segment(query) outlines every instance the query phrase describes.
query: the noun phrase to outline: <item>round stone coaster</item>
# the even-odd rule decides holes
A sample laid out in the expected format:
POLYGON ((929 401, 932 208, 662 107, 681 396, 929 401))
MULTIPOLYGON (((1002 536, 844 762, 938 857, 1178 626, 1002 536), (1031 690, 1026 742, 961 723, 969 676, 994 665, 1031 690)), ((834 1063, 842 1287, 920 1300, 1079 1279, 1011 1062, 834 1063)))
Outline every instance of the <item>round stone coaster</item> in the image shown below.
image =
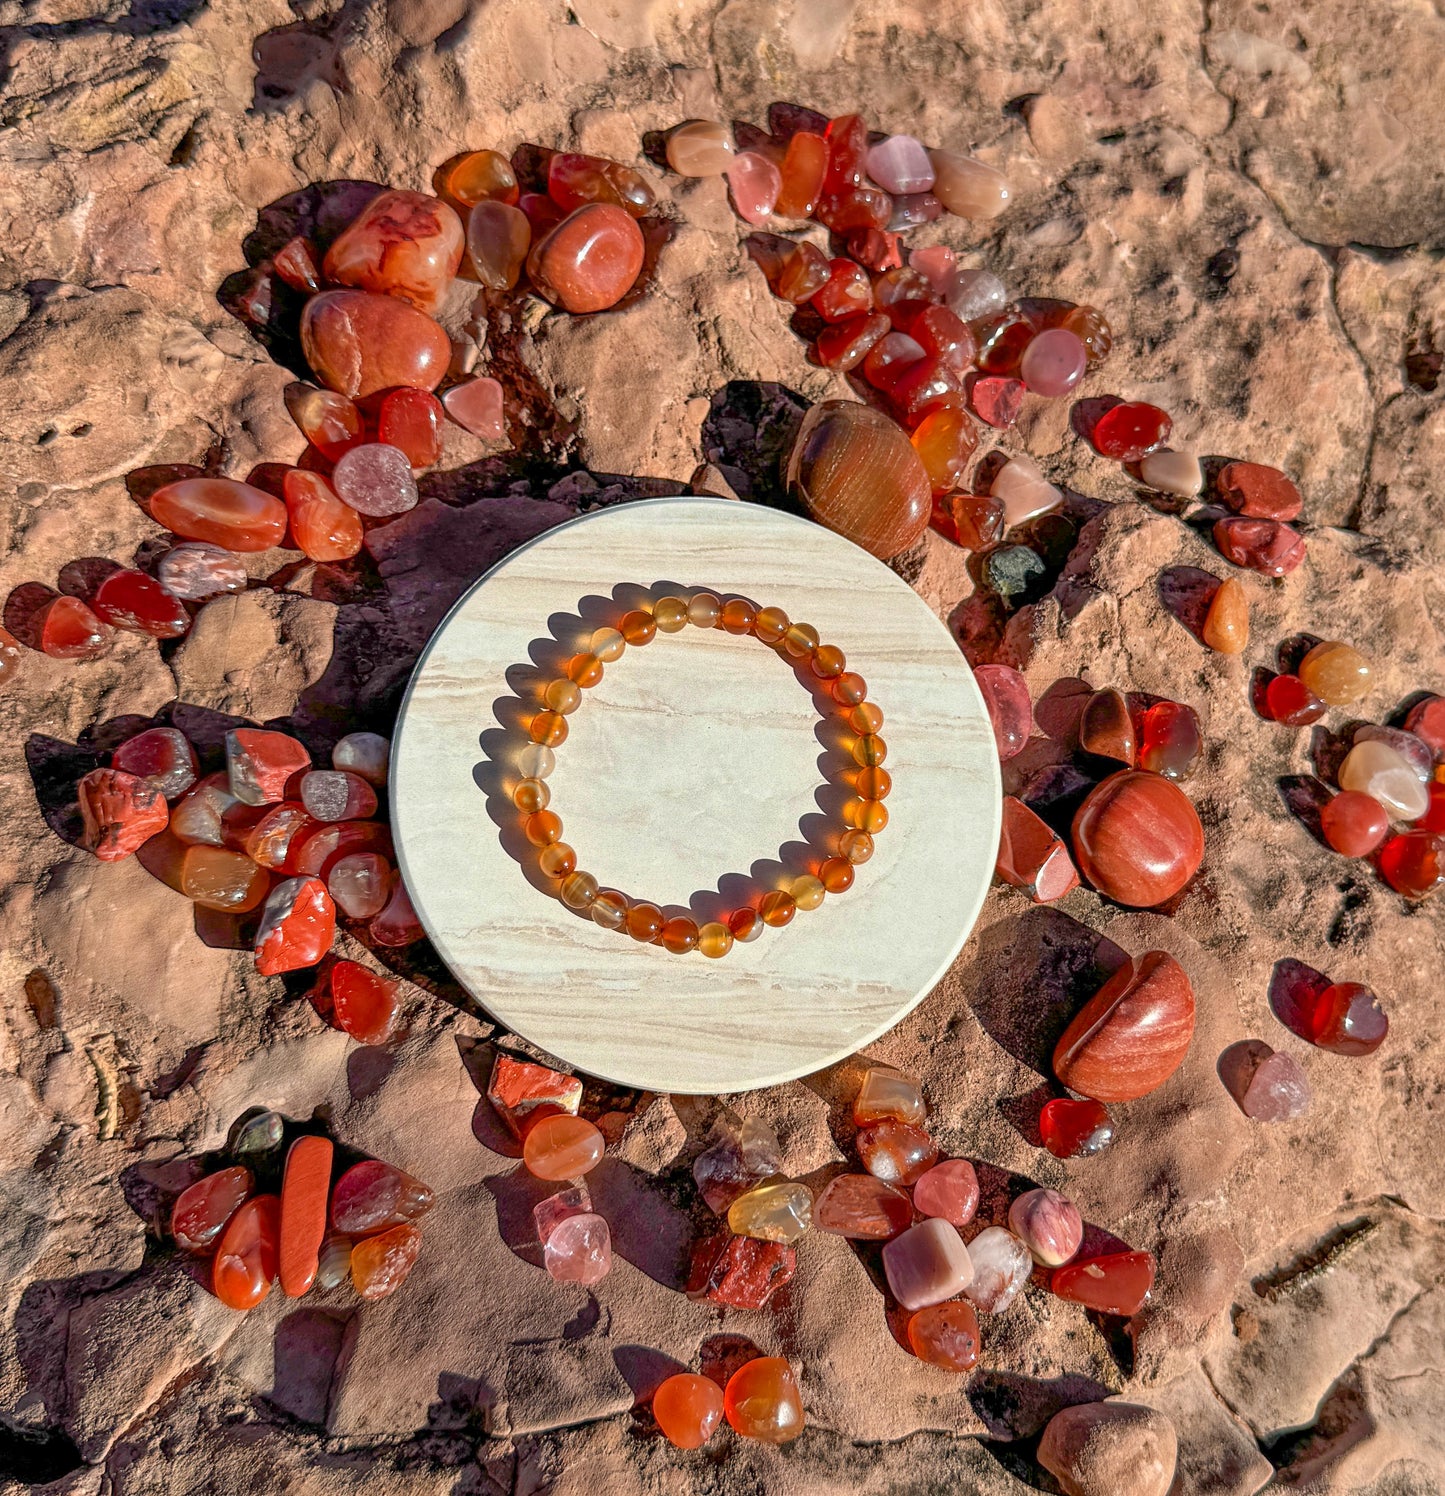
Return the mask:
MULTIPOLYGON (((932 987, 965 943, 993 873, 1001 819, 1000 774, 987 710, 956 642, 919 597, 887 567, 843 538, 804 519, 742 502, 684 495, 607 508, 553 529, 509 556, 462 596, 424 650, 405 696, 394 745, 391 790, 397 857, 422 924, 458 980, 502 1024, 579 1070, 632 1087, 664 1092, 731 1093, 781 1082, 843 1059, 899 1021, 932 987), (890 819, 850 890, 714 960, 640 944, 569 910, 552 892, 511 802, 516 760, 543 688, 596 629, 661 595, 704 590, 780 607, 842 649, 884 714, 890 819)), ((755 638, 692 627, 625 651, 573 713, 548 786, 567 841, 599 883, 704 922, 757 897, 831 856, 850 788, 852 734, 808 674, 755 638)))

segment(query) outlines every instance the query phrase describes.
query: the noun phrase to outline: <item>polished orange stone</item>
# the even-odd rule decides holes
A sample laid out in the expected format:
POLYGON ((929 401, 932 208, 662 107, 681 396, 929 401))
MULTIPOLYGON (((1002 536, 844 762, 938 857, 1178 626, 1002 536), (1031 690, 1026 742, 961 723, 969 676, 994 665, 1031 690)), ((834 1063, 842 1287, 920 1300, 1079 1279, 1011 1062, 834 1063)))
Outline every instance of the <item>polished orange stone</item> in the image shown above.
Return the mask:
POLYGON ((354 399, 403 385, 431 391, 440 383, 451 361, 451 342, 444 330, 432 318, 396 298, 357 290, 335 290, 312 297, 303 310, 301 325, 302 348, 311 367, 327 387, 354 399))
POLYGON ((877 766, 870 766, 859 769, 854 781, 856 792, 860 799, 867 801, 881 801, 891 793, 892 783, 891 776, 887 770, 877 766))
POLYGON ((460 265, 464 239, 461 221, 451 207, 435 197, 413 191, 389 190, 379 194, 332 244, 322 265, 327 279, 336 284, 398 297, 428 314, 438 309, 460 265))
POLYGON ((187 478, 158 489, 149 500, 150 515, 158 524, 188 539, 206 541, 236 552, 261 551, 280 544, 286 532, 287 512, 282 501, 251 485, 225 478, 187 478))
POLYGON ((442 189, 448 197, 464 207, 470 207, 485 200, 492 200, 515 204, 519 197, 517 178, 510 162, 505 156, 495 150, 482 150, 466 154, 453 163, 445 176, 442 189))
POLYGON ((355 1244, 351 1254, 351 1275, 354 1288, 360 1297, 369 1302, 387 1297, 402 1285, 414 1265, 422 1245, 421 1231, 409 1224, 402 1224, 355 1244))
POLYGON ((256 970, 265 975, 300 969, 317 964, 331 948, 335 937, 335 906, 322 880, 313 876, 290 877, 276 886, 267 897, 255 939, 256 970))
POLYGON ((280 1200, 279 1250, 279 1275, 283 1291, 290 1297, 298 1297, 308 1292, 316 1277, 320 1249, 326 1230, 334 1148, 329 1138, 308 1135, 297 1138, 287 1155, 280 1200))
POLYGON ((1081 715, 1078 728, 1079 746, 1084 752, 1118 761, 1131 766, 1135 763, 1136 741, 1132 721, 1126 701, 1119 691, 1111 688, 1095 692, 1088 700, 1081 715))
POLYGON ((565 716, 555 711, 543 711, 534 715, 529 726, 529 734, 533 742, 550 747, 556 747, 565 741, 568 734, 568 728, 565 716))
POLYGON ((279 1251, 280 1202, 277 1196, 268 1194, 250 1198, 235 1212, 220 1239, 212 1265, 212 1289, 218 1299, 231 1308, 241 1311, 252 1309, 264 1299, 278 1273, 279 1251))
POLYGON ((1106 1255, 1072 1263, 1054 1271, 1050 1279, 1050 1290, 1057 1296, 1103 1313, 1127 1316, 1137 1314, 1149 1300, 1155 1277, 1155 1261, 1148 1252, 1133 1251, 1106 1255))
POLYGON ((921 1360, 949 1371, 966 1372, 978 1363, 981 1339, 976 1313, 972 1305, 962 1300, 951 1300, 923 1308, 912 1314, 908 1321, 907 1330, 910 1347, 921 1360))
POLYGON ((360 411, 352 400, 338 392, 298 381, 288 385, 283 394, 289 414, 309 443, 324 457, 333 463, 349 449, 366 439, 364 421, 360 411))
POLYGON ((676 916, 665 921, 660 932, 660 940, 668 951, 679 954, 689 953, 699 944, 700 932, 696 922, 687 916, 676 916))
POLYGON ((1190 800, 1176 785, 1156 774, 1126 769, 1107 778, 1090 793, 1073 818, 1072 837, 1078 867, 1100 893, 1130 907, 1150 907, 1162 903, 1184 888, 1198 869, 1204 850, 1203 828, 1190 800))
POLYGON ((828 144, 822 136, 809 131, 799 131, 789 140, 780 169, 783 186, 774 205, 774 214, 786 218, 806 218, 811 216, 818 202, 828 164, 828 144))
POLYGON ((1184 1062, 1195 1027, 1195 997, 1187 974, 1175 958, 1162 951, 1152 951, 1122 966, 1071 1021, 1054 1050, 1053 1063, 1056 1076, 1072 1091, 1100 1102, 1131 1101, 1158 1089, 1184 1062))
POLYGON ((267 872, 244 854, 223 848, 200 845, 187 847, 181 865, 180 891, 186 898, 203 907, 225 912, 240 913, 256 908, 266 896, 270 882, 267 872))
POLYGON ((624 615, 619 624, 619 630, 627 644, 637 646, 651 642, 657 631, 657 625, 652 615, 646 611, 638 609, 630 611, 624 615))
POLYGON ((857 1240, 888 1240, 906 1230, 913 1222, 913 1207, 907 1195, 900 1189, 869 1174, 839 1174, 829 1181, 814 1203, 813 1224, 821 1231, 857 1240))
POLYGON ((1247 646, 1249 638, 1249 613, 1248 600, 1242 585, 1237 578, 1227 578, 1217 590, 1209 606, 1202 628, 1203 643, 1219 653, 1240 654, 1247 646))
POLYGON ((668 1378, 658 1387, 652 1402, 653 1415, 664 1435, 676 1448, 699 1449, 708 1442, 723 1417, 724 1392, 712 1379, 691 1373, 679 1373, 668 1378))
POLYGON ((853 866, 845 857, 837 856, 825 860, 819 867, 817 875, 827 893, 840 894, 850 888, 855 880, 855 874, 853 866))
POLYGON ((550 155, 547 171, 547 194, 567 213, 589 203, 609 203, 622 208, 635 218, 644 217, 655 205, 655 194, 640 173, 618 162, 599 157, 560 151, 550 155))
POLYGON ((729 1378, 723 1403, 728 1421, 739 1435, 776 1444, 790 1442, 803 1432, 805 1417, 795 1374, 787 1360, 777 1357, 760 1357, 743 1365, 729 1378))
POLYGON ((336 1020, 340 1027, 359 1042, 371 1045, 384 1044, 394 1037, 400 1016, 399 982, 382 976, 353 961, 339 959, 329 973, 330 989, 336 1020))
POLYGON ((151 837, 166 829, 170 816, 169 808, 163 795, 152 785, 134 775, 112 769, 96 769, 85 775, 77 786, 77 796, 82 817, 83 843, 101 861, 117 861, 129 856, 151 837))
POLYGON ((429 391, 404 387, 392 391, 383 397, 377 415, 377 441, 403 451, 414 471, 429 467, 440 461, 443 448, 442 433, 444 414, 441 402, 429 391))
POLYGON ((292 538, 297 546, 308 558, 320 562, 334 562, 355 556, 360 550, 364 535, 361 516, 338 497, 328 480, 319 473, 293 468, 286 474, 283 485, 292 538))
POLYGON ((171 1233, 180 1249, 193 1254, 206 1254, 215 1246, 226 1226, 254 1189, 254 1178, 250 1169, 240 1166, 231 1166, 205 1176, 184 1190, 173 1205, 170 1220, 171 1233))
POLYGON ((780 927, 792 921, 796 911, 796 902, 791 894, 782 890, 770 890, 759 900, 758 911, 764 923, 774 927, 780 927))
POLYGON ((923 418, 913 430, 911 441, 928 475, 934 495, 942 495, 959 487, 969 461, 978 446, 978 432, 966 411, 956 406, 944 406, 923 418))
POLYGON ((527 272, 539 293, 572 313, 591 313, 614 306, 633 286, 643 266, 644 241, 634 219, 621 207, 605 203, 589 203, 575 210, 532 247, 527 260, 527 272))
POLYGON ((560 840, 563 829, 560 817, 550 810, 542 810, 534 813, 526 818, 523 829, 528 841, 535 846, 547 846, 560 840))
POLYGON ((114 643, 114 632, 79 598, 57 593, 32 616, 39 629, 39 640, 41 651, 54 659, 98 659, 109 653, 114 643))
POLYGON ((268 729, 238 728, 228 731, 225 739, 230 791, 235 798, 245 804, 258 806, 281 802, 292 779, 310 767, 310 755, 300 741, 287 734, 268 729))
POLYGON ((467 254, 474 273, 481 284, 496 291, 509 291, 517 285, 533 242, 533 225, 519 208, 500 201, 484 201, 472 208, 468 216, 467 231, 467 254))
POLYGON ((525 1137, 523 1155, 526 1168, 537 1177, 548 1180, 574 1179, 585 1175, 601 1161, 605 1146, 603 1135, 590 1121, 566 1114, 544 1116, 531 1126, 525 1137))
POLYGON ((1351 645, 1338 641, 1323 641, 1310 649, 1300 664, 1298 674, 1305 687, 1321 700, 1331 705, 1346 705, 1354 703, 1367 694, 1373 682, 1373 668, 1369 660, 1351 645))
POLYGON ((861 1128, 857 1134, 856 1147, 860 1158, 870 1175, 889 1183, 910 1185, 937 1162, 938 1148, 931 1136, 920 1126, 885 1119, 861 1128))

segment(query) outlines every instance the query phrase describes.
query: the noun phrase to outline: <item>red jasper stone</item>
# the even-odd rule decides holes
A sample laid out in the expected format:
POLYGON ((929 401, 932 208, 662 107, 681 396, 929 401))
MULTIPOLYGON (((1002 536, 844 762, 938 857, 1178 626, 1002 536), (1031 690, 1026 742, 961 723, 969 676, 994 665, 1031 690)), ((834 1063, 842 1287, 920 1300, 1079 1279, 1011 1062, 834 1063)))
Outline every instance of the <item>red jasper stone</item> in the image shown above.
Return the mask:
POLYGON ((1339 1054, 1357 1056, 1373 1053, 1382 1044, 1388 1033, 1388 1018, 1380 1008, 1375 994, 1368 986, 1353 982, 1333 983, 1318 994, 1308 1015, 1309 1037, 1316 1046, 1339 1054))
POLYGON ((1054 1271, 1050 1279, 1050 1289, 1056 1296, 1102 1313, 1130 1316, 1138 1313, 1149 1300, 1155 1277, 1155 1262, 1150 1253, 1140 1251, 1111 1254, 1075 1262, 1054 1271))
POLYGON ((1204 832, 1192 803, 1176 785, 1156 774, 1126 769, 1107 778, 1090 793, 1073 818, 1072 837, 1077 865, 1092 885, 1105 896, 1132 907, 1146 908, 1162 903, 1184 888, 1198 869, 1204 852, 1204 832))
POLYGON ((302 312, 301 343, 310 367, 328 388, 354 399, 400 386, 433 390, 448 370, 452 351, 449 336, 432 318, 397 298, 358 290, 333 290, 311 297, 302 312))
POLYGON ((1221 553, 1234 564, 1273 577, 1281 577, 1296 569, 1304 559, 1306 548, 1304 538, 1287 525, 1268 519, 1234 517, 1217 520, 1213 529, 1214 540, 1221 553))
POLYGON ((1302 510, 1302 498, 1296 485, 1282 471, 1266 465, 1247 462, 1230 462, 1220 472, 1216 483, 1220 499, 1234 514, 1283 522, 1293 521, 1302 510))
POLYGON ((1120 968, 1073 1019, 1057 1044, 1052 1061, 1057 1077, 1069 1089, 1100 1102, 1135 1100, 1156 1090, 1176 1071, 1187 1054, 1195 1023, 1195 998, 1187 974, 1173 956, 1154 950, 1120 968))
POLYGON ((1385 843, 1379 854, 1379 870, 1391 887, 1408 899, 1422 899, 1445 883, 1445 835, 1427 830, 1415 830, 1393 837, 1385 843))
POLYGON ((102 621, 121 630, 145 634, 157 638, 174 638, 185 634, 190 626, 190 618, 182 604, 149 575, 136 570, 121 570, 110 574, 95 592, 92 609, 102 621))
POLYGON ((1389 832, 1389 817, 1383 806, 1371 796, 1359 791, 1343 791, 1325 804, 1320 811, 1321 829, 1326 841, 1332 849, 1346 857, 1365 857, 1379 846, 1389 832))
POLYGON ((113 769, 96 769, 85 775, 76 787, 83 825, 83 844, 101 861, 118 861, 132 854, 149 838, 166 829, 169 822, 169 809, 163 795, 151 784, 131 774, 113 769))
POLYGON ((276 1195, 261 1195, 248 1200, 238 1209, 221 1237, 212 1265, 212 1292, 227 1306, 240 1311, 252 1309, 265 1298, 278 1273, 279 1261, 280 1201, 276 1195))
POLYGON ((255 939, 255 955, 258 972, 269 975, 316 965, 331 948, 335 935, 335 906, 323 882, 317 877, 294 877, 277 884, 266 900, 255 939))
POLYGON ((487 1091, 487 1098, 498 1115, 516 1137, 520 1140, 533 1123, 546 1116, 561 1114, 577 1115, 583 1088, 580 1077, 557 1071, 530 1061, 519 1060, 503 1050, 498 1049, 487 1091))
POLYGON ((1035 903, 1042 904, 1057 901, 1078 885, 1077 873, 1063 840, 1025 804, 1014 796, 1004 796, 1001 837, 995 872, 1004 881, 1027 892, 1035 903))
POLYGON ((1026 389, 1022 381, 1014 378, 995 375, 985 375, 973 379, 968 390, 969 405, 974 414, 988 425, 1001 429, 1011 426, 1020 414, 1026 389))
POLYGON ((1445 763, 1445 697, 1430 696, 1417 703, 1411 710, 1405 722, 1405 728, 1423 741, 1432 749, 1436 763, 1445 763))
POLYGON ((701 1240, 694 1251, 689 1294, 730 1308, 761 1309, 776 1291, 791 1280, 796 1269, 796 1254, 791 1246, 750 1237, 726 1234, 701 1240))
POLYGON ((327 1137, 304 1134, 293 1142, 287 1154, 282 1183, 278 1248, 279 1276, 284 1294, 291 1297, 303 1296, 315 1282, 321 1245, 326 1233, 331 1171, 335 1147, 327 1137))
POLYGON ((388 190, 378 195, 335 241, 325 256, 324 271, 329 281, 365 291, 385 293, 410 303, 425 314, 436 311, 460 266, 465 234, 457 212, 438 198, 408 190, 388 190))
POLYGON ((441 402, 429 391, 410 388, 391 390, 382 398, 377 417, 377 438, 379 442, 398 448, 406 455, 413 469, 419 470, 432 466, 441 459, 444 414, 441 402))
POLYGON ((170 1224, 172 1236, 183 1251, 195 1254, 206 1254, 214 1246, 235 1213, 250 1195, 255 1180, 249 1168, 234 1166, 209 1174, 184 1190, 173 1205, 170 1224))
POLYGON ((248 484, 225 478, 190 478, 164 486, 152 495, 149 502, 151 517, 159 524, 184 538, 208 542, 235 552, 257 552, 280 544, 284 537, 287 518, 284 504, 272 495, 248 484))
POLYGON ((1092 444, 1101 455, 1120 462, 1136 462, 1168 441, 1172 428, 1172 421, 1168 413, 1153 405, 1143 402, 1124 402, 1106 411, 1095 424, 1092 435, 1092 444))
POLYGON ((1090 1099, 1056 1098, 1045 1104, 1040 1113, 1039 1125, 1042 1141, 1049 1152, 1060 1158, 1087 1157, 1102 1151, 1112 1143, 1116 1132, 1113 1121, 1103 1103, 1090 1099))
POLYGON ((399 982, 385 978, 352 961, 339 959, 330 970, 330 989, 336 1021, 344 1031, 363 1044, 376 1045, 387 1043, 394 1037, 400 1016, 399 982))
POLYGON ((850 371, 862 363, 877 343, 890 332, 890 323, 882 313, 859 314, 825 328, 819 333, 816 343, 816 351, 819 363, 824 367, 840 372, 850 371))
POLYGON ((851 260, 839 258, 831 261, 829 280, 810 299, 811 304, 825 320, 831 323, 841 322, 858 314, 871 312, 875 306, 872 285, 863 270, 851 260))
POLYGON ((153 728, 141 733, 121 744, 112 755, 112 768, 135 776, 168 799, 178 798, 197 781, 199 766, 194 750, 181 732, 173 728, 153 728))
POLYGON ((225 739, 230 791, 236 799, 247 805, 258 806, 279 803, 285 796, 286 786, 293 776, 310 767, 310 756, 303 744, 288 734, 266 729, 240 728, 228 731, 225 739))
POLYGON ((570 214, 531 248, 526 267, 535 288, 542 295, 573 313, 591 313, 612 307, 633 287, 642 269, 645 243, 633 217, 623 209, 608 203, 589 203, 570 214))
POLYGON ((1271 719, 1285 725, 1295 726, 1308 725, 1320 719, 1328 709, 1326 703, 1314 694, 1298 676, 1286 673, 1273 677, 1266 686, 1263 694, 1265 709, 1271 719))

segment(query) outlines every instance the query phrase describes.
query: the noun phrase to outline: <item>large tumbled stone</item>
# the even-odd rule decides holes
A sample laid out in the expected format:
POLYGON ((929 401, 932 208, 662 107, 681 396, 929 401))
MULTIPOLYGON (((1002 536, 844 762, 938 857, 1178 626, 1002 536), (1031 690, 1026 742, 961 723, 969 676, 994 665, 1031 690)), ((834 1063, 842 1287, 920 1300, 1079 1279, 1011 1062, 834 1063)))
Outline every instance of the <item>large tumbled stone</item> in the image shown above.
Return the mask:
POLYGON ((1122 1402, 1078 1404, 1061 1410, 1048 1423, 1038 1449, 1038 1461, 1057 1479, 1066 1496, 1166 1496, 1173 1481, 1177 1456, 1177 1437, 1171 1420, 1152 1409, 1122 1402))

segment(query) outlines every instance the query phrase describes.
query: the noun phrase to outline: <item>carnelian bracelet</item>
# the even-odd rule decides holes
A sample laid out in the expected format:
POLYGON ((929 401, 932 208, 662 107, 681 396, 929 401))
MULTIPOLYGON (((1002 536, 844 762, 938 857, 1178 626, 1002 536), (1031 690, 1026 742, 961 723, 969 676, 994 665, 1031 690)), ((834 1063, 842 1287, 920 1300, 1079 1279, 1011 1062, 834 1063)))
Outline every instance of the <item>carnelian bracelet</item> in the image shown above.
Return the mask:
POLYGON ((698 592, 689 599, 664 595, 650 609, 627 611, 616 628, 601 627, 591 635, 588 651, 572 656, 563 675, 547 683, 517 764, 522 777, 511 793, 528 841, 539 850, 539 868, 555 882, 561 902, 604 927, 682 955, 696 949, 712 959, 727 954, 735 940, 752 941, 765 925, 786 926, 797 911, 818 909, 828 893, 841 893, 853 885, 855 867, 873 855, 873 837, 887 825, 888 813, 882 802, 892 789, 891 775, 882 767, 887 749, 880 735, 883 711, 866 700, 866 682, 847 668, 843 651, 821 642, 812 625, 791 622, 779 607, 758 608, 741 597, 722 602, 711 592, 698 592), (601 682, 605 665, 619 660, 627 646, 647 645, 659 631, 676 634, 689 624, 708 629, 720 627, 735 635, 751 635, 809 669, 838 705, 855 736, 852 746, 856 797, 845 804, 836 853, 820 862, 814 872, 802 874, 721 920, 698 924, 685 914, 667 918, 659 906, 598 885, 596 877, 578 868, 575 850, 562 840, 562 820, 549 806, 551 796, 546 780, 555 766, 554 749, 567 740, 569 715, 581 704, 583 690, 601 682))

